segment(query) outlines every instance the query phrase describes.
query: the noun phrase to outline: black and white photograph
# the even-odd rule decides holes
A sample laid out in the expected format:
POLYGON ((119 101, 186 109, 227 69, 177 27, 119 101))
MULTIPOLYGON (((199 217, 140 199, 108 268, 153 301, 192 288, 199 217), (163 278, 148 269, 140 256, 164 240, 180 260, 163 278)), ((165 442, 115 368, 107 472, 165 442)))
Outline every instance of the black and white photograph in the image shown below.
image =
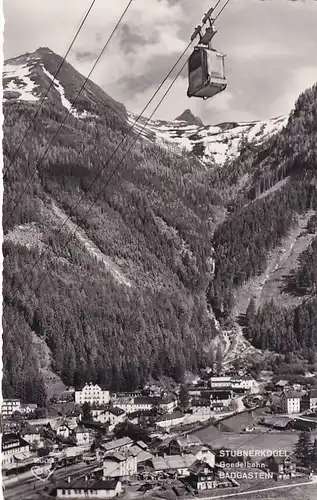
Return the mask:
POLYGON ((2 244, 1 489, 3 500, 100 500, 114 498, 121 500, 317 500, 317 0, 1 0, 2 59, 2 187, 2 244))

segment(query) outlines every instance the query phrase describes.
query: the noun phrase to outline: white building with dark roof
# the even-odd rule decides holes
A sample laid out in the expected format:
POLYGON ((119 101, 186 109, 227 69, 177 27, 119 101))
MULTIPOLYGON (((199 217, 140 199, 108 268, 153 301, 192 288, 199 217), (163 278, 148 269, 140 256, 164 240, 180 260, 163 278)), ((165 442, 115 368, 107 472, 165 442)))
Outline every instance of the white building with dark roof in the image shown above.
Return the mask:
POLYGON ((10 416, 16 411, 20 411, 21 405, 21 403, 19 399, 3 399, 3 401, 1 407, 2 416, 5 418, 10 416))
POLYGON ((122 493, 122 487, 121 483, 118 479, 104 480, 88 480, 82 479, 72 482, 68 482, 66 481, 58 484, 56 494, 57 498, 72 498, 83 499, 81 498, 90 499, 99 499, 112 498, 116 497, 122 493))
POLYGON ((91 405, 104 405, 109 404, 110 400, 110 391, 102 389, 99 385, 90 383, 86 383, 80 390, 75 390, 75 403, 82 405, 85 403, 89 403, 91 405))
POLYGON ((285 413, 292 414, 300 413, 301 395, 299 392, 293 391, 285 391, 282 395, 281 399, 282 407, 282 408, 285 413))

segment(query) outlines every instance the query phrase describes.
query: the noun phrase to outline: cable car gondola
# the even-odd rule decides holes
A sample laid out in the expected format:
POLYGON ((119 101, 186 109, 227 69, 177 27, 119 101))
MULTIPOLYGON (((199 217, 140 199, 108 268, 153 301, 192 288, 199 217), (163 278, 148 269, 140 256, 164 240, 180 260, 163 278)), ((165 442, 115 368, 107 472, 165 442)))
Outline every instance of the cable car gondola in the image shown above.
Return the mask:
POLYGON ((211 26, 207 28, 204 35, 201 34, 201 28, 199 25, 196 29, 191 38, 192 40, 199 34, 200 41, 189 58, 188 63, 188 85, 187 97, 197 97, 205 99, 213 97, 226 89, 227 85, 227 81, 225 75, 224 55, 211 47, 211 40, 216 33, 208 12, 203 21, 204 23, 208 19, 211 26))

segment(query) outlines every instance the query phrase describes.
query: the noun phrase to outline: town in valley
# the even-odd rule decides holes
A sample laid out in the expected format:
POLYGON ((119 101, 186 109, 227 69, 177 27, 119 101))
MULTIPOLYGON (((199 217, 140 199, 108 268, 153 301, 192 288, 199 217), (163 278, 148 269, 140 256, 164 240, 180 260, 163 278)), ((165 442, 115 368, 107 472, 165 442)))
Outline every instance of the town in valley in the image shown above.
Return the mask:
POLYGON ((3 422, 2 459, 3 489, 5 498, 14 499, 67 498, 139 498, 145 495, 154 498, 172 498, 219 497, 237 492, 267 490, 281 484, 285 486, 315 484, 317 476, 317 390, 311 387, 309 377, 306 385, 290 383, 286 380, 268 381, 268 373, 263 371, 255 378, 249 374, 229 373, 215 375, 206 368, 190 383, 167 388, 155 383, 130 393, 114 393, 97 384, 87 382, 81 388, 68 387, 63 393, 54 395, 45 409, 33 404, 22 403, 16 399, 4 399, 2 407, 3 422))

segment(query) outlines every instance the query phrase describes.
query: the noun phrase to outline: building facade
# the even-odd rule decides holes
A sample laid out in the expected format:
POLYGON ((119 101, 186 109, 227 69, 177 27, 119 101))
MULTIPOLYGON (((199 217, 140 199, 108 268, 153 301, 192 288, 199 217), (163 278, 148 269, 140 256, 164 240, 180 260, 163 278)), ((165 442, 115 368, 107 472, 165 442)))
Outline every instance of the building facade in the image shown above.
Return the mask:
POLYGON ((6 418, 10 416, 16 411, 20 411, 21 405, 21 403, 19 399, 4 399, 2 405, 2 415, 5 419, 6 418))
POLYGON ((291 391, 287 392, 284 392, 281 399, 282 407, 282 408, 285 413, 292 414, 300 413, 301 395, 295 391, 291 391))
POLYGON ((89 403, 91 405, 104 405, 109 404, 110 400, 110 392, 107 390, 103 390, 98 384, 86 383, 82 389, 75 391, 75 403, 81 405, 85 403, 89 403))

